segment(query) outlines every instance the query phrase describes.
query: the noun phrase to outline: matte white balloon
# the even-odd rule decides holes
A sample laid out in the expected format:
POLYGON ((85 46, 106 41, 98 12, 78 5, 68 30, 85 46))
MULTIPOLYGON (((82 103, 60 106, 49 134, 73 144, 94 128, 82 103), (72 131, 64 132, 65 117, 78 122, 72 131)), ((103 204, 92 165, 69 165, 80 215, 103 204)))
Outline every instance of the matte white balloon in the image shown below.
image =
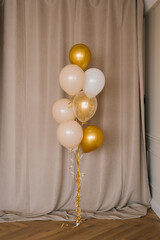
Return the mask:
POLYGON ((74 112, 73 111, 72 104, 70 100, 65 98, 64 98, 57 100, 53 105, 52 110, 52 114, 54 118, 58 123, 62 123, 62 122, 70 120, 74 120, 75 118, 74 112))
POLYGON ((67 148, 75 148, 81 143, 83 136, 83 132, 82 128, 78 122, 72 120, 70 121, 64 122, 59 125, 57 131, 57 137, 61 145, 67 148))
POLYGON ((94 97, 100 93, 104 87, 105 83, 105 77, 102 71, 96 68, 92 68, 88 69, 85 73, 85 81, 83 89, 86 95, 90 98, 94 97))

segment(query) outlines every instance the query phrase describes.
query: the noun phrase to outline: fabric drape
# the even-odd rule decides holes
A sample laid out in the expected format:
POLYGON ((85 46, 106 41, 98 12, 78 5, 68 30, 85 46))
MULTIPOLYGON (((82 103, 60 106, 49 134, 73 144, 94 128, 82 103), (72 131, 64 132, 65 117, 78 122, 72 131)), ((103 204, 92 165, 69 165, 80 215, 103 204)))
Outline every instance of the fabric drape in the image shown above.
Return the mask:
POLYGON ((99 126, 104 131, 105 137, 103 146, 94 152, 85 154, 80 164, 81 172, 87 174, 82 178, 81 200, 80 204, 84 218, 112 218, 119 219, 139 217, 145 215, 150 204, 150 196, 148 184, 145 150, 144 127, 143 84, 142 44, 143 6, 143 0, 28 0, 6 0, 0 2, 1 10, 1 49, 0 68, 1 72, 0 123, 0 213, 0 221, 43 219, 68 220, 74 220, 74 205, 76 194, 76 187, 75 180, 69 169, 71 164, 67 150, 60 146, 56 137, 57 123, 53 120, 51 111, 53 103, 60 98, 66 96, 59 86, 59 74, 61 69, 69 63, 68 54, 71 47, 77 43, 84 43, 91 49, 92 57, 89 67, 96 67, 104 72, 106 79, 106 85, 102 93, 97 97, 98 103, 98 111, 89 123, 99 126))

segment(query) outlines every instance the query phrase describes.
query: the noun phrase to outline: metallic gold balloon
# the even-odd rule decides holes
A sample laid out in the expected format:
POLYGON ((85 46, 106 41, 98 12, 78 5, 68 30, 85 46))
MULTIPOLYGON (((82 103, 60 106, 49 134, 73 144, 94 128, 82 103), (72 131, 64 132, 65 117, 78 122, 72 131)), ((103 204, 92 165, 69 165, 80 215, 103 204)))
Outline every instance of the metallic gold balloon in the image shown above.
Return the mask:
POLYGON ((90 61, 91 57, 91 53, 89 49, 86 45, 82 44, 78 44, 74 45, 71 49, 69 53, 69 59, 72 64, 75 64, 82 68, 84 70, 88 65, 90 61))
POLYGON ((103 132, 99 127, 92 125, 88 126, 83 129, 83 138, 81 144, 81 148, 84 153, 87 153, 95 150, 101 146, 103 142, 104 138, 104 136, 103 132))
POLYGON ((97 99, 95 97, 91 98, 88 98, 83 91, 81 91, 74 97, 73 102, 73 109, 74 113, 78 120, 82 122, 83 123, 88 121, 95 113, 97 109, 97 99))

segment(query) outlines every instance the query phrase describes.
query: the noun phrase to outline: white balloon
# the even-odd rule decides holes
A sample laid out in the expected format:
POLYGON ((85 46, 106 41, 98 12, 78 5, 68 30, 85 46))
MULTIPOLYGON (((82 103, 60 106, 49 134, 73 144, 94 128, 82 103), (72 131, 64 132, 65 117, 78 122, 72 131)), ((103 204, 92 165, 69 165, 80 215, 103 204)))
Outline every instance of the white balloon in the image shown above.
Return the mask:
POLYGON ((105 77, 102 71, 96 68, 91 68, 86 71, 85 72, 85 82, 84 87, 83 89, 86 95, 90 98, 94 97, 100 93, 104 87, 105 83, 105 77))

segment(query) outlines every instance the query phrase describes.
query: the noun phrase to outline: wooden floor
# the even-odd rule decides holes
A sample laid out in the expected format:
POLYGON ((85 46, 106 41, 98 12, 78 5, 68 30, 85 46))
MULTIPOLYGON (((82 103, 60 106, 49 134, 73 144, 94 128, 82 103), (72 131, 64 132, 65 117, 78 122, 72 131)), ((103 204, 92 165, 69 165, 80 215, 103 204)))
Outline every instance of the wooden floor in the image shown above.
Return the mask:
POLYGON ((152 210, 149 210, 148 215, 142 218, 129 220, 99 220, 95 219, 87 220, 78 227, 73 229, 74 224, 69 221, 68 226, 64 225, 62 222, 50 221, 32 221, 24 222, 4 223, 0 223, 0 240, 100 240, 160 240, 160 219, 154 214, 152 210))

